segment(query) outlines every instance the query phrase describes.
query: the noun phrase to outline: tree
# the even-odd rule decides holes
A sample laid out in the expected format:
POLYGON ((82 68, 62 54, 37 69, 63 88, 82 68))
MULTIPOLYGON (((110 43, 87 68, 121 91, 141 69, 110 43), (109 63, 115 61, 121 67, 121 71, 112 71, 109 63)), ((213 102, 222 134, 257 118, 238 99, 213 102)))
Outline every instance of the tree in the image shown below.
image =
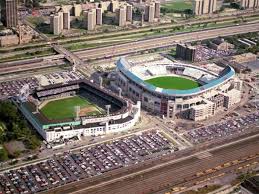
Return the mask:
POLYGON ((7 151, 3 148, 1 148, 0 151, 0 161, 2 162, 7 160, 8 159, 8 155, 7 151))
POLYGON ((29 8, 38 7, 40 6, 40 0, 25 0, 25 6, 29 8))
MULTIPOLYGON (((25 120, 20 114, 17 109, 15 105, 14 105, 9 101, 0 101, 0 123, 4 123, 0 125, 2 129, 4 125, 5 127, 4 133, 1 134, 0 141, 1 144, 8 141, 13 140, 21 140, 26 144, 27 148, 32 149, 34 149, 40 145, 40 142, 36 135, 32 131, 27 125, 26 121, 25 120)), ((2 153, 3 157, 6 157, 3 155, 2 153)))
POLYGON ((241 7, 239 3, 233 2, 231 4, 230 2, 230 7, 236 9, 241 9, 241 7))
POLYGON ((192 15, 193 14, 193 10, 191 9, 186 9, 185 8, 184 13, 188 15, 192 15))

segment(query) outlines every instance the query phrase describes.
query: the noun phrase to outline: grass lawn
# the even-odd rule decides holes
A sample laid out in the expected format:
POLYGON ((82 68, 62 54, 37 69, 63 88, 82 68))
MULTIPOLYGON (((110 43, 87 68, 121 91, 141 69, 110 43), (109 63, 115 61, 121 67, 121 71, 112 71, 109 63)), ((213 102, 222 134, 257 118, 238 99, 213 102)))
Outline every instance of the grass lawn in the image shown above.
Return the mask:
POLYGON ((144 80, 148 83, 160 88, 166 89, 170 89, 185 90, 194 88, 199 87, 199 83, 195 81, 185 78, 181 77, 165 76, 161 76, 163 77, 150 78, 152 79, 144 80))
POLYGON ((192 2, 187 0, 177 0, 175 1, 166 3, 161 6, 171 10, 176 11, 183 11, 187 9, 192 9, 192 2))
POLYGON ((49 119, 52 120, 56 120, 75 117, 75 106, 80 106, 80 116, 82 114, 81 111, 85 109, 89 109, 88 110, 84 112, 84 116, 97 115, 102 113, 101 109, 100 111, 97 106, 91 103, 84 98, 79 96, 73 96, 75 97, 71 97, 63 99, 59 99, 52 101, 48 102, 46 105, 41 108, 41 112, 49 119))

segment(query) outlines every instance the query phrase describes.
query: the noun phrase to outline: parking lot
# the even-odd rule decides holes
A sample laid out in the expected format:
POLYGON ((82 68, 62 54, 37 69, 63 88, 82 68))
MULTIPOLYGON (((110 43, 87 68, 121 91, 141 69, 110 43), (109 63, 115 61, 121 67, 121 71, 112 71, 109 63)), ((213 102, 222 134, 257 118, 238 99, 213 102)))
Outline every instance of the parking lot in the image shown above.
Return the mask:
POLYGON ((36 78, 32 77, 28 78, 18 80, 2 82, 0 84, 0 99, 5 99, 14 96, 18 95, 20 90, 24 85, 28 84, 30 88, 32 90, 39 86, 38 80, 36 78))
POLYGON ((220 123, 211 125, 209 126, 199 128, 188 131, 185 135, 185 137, 193 143, 196 144, 214 140, 220 138, 224 138, 229 136, 238 134, 243 132, 246 130, 245 127, 259 121, 259 111, 247 115, 220 123))
POLYGON ((22 87, 27 84, 29 85, 30 90, 34 91, 33 90, 41 85, 42 86, 50 85, 52 84, 63 83, 76 80, 82 79, 85 77, 78 72, 74 72, 62 71, 64 72, 53 73, 42 75, 38 75, 34 77, 30 77, 22 79, 10 81, 2 82, 0 82, 0 100, 4 99, 18 95, 22 87))
POLYGON ((80 150, 80 152, 74 153, 67 152, 42 162, 23 167, 5 172, 0 177, 0 193, 35 193, 65 184, 78 180, 102 174, 109 171, 123 167, 139 163, 151 158, 157 157, 166 154, 171 153, 175 148, 160 132, 154 130, 140 134, 134 135, 120 139, 111 141, 108 143, 104 143, 80 150))
POLYGON ((36 76, 38 79, 40 83, 40 85, 44 86, 47 85, 55 84, 59 83, 63 83, 76 80, 82 79, 85 77, 78 72, 76 72, 70 71, 72 72, 64 71, 62 72, 54 73, 42 75, 36 76))
POLYGON ((225 51, 221 50, 216 50, 206 47, 208 46, 199 45, 198 47, 197 45, 196 54, 197 52, 196 56, 196 60, 199 61, 204 61, 209 60, 213 58, 218 58, 226 56, 229 56, 233 54, 234 52, 233 50, 229 50, 225 51))

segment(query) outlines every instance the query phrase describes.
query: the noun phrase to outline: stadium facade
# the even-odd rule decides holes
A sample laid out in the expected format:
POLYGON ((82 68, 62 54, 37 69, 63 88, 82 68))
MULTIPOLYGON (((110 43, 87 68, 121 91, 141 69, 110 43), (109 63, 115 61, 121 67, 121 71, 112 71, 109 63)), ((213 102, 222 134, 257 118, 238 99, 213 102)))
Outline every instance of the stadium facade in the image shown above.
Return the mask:
POLYGON ((153 113, 162 115, 169 118, 179 117, 194 120, 203 120, 216 114, 217 111, 229 109, 236 103, 240 102, 242 93, 242 81, 235 76, 235 71, 231 66, 227 66, 217 73, 210 71, 207 69, 192 65, 179 63, 176 63, 166 58, 159 61, 153 61, 149 63, 135 63, 124 58, 120 58, 117 62, 117 77, 115 80, 114 87, 119 90, 121 90, 123 95, 126 96, 134 101, 140 101, 143 108, 153 113), (175 89, 166 89, 157 87, 144 80, 146 80, 162 76, 171 76, 188 78, 199 83, 199 86, 194 88, 185 90, 175 89))
POLYGON ((126 100, 86 80, 80 80, 62 84, 57 84, 44 87, 45 88, 38 89, 32 92, 24 98, 24 95, 14 100, 18 107, 27 119, 44 139, 49 142, 75 137, 86 136, 95 136, 108 134, 127 130, 132 127, 138 122, 140 115, 140 102, 133 104, 126 100), (47 103, 53 100, 67 98, 76 95, 83 95, 104 110, 109 107, 107 111, 98 115, 86 116, 88 115, 82 116, 76 112, 74 117, 55 120, 48 119, 41 111, 41 108, 47 103))

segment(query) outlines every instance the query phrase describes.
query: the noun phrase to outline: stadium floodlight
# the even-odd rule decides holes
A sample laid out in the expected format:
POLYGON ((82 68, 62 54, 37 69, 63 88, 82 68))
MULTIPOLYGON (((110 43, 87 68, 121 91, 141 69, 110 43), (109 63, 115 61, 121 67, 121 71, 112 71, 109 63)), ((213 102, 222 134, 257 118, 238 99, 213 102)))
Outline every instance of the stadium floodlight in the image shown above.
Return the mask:
POLYGON ((259 78, 256 79, 255 95, 255 106, 257 110, 259 107, 259 78))
POLYGON ((72 58, 73 62, 72 67, 72 72, 75 72, 76 70, 76 64, 77 66, 75 59, 72 58))
POLYGON ((118 93, 119 91, 119 97, 122 97, 122 90, 119 86, 118 93))
POLYGON ((103 79, 100 75, 99 77, 99 82, 101 89, 103 86, 103 79))
POLYGON ((111 105, 109 104, 110 105, 105 105, 107 113, 107 116, 109 116, 110 112, 111 105))
POLYGON ((75 119, 78 120, 79 120, 80 114, 80 106, 75 106, 75 115, 76 115, 75 119))

